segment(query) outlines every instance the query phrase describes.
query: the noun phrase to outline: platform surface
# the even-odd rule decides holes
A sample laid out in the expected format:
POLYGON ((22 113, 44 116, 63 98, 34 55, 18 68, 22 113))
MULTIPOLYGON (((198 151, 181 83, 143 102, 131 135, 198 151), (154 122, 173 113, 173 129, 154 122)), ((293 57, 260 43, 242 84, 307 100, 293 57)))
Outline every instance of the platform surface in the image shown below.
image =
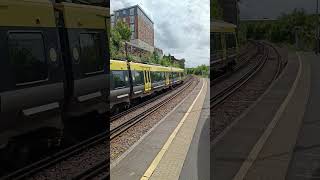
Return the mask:
MULTIPOLYGON (((315 57, 315 55, 303 54, 303 57, 310 59, 311 71, 311 80, 310 91, 307 105, 303 120, 293 152, 293 154, 287 175, 287 180, 299 180, 316 179, 320 179, 320 115, 319 117, 320 111, 320 56, 315 57)), ((296 101, 297 104, 300 101, 296 101)))
POLYGON ((211 145, 211 179, 218 180, 247 179, 245 180, 268 179, 285 179, 287 170, 290 163, 291 156, 303 117, 306 106, 309 93, 310 79, 310 66, 309 62, 314 58, 311 54, 290 53, 289 56, 288 64, 281 75, 270 87, 254 105, 252 105, 248 111, 240 117, 234 125, 222 138, 211 145))
POLYGON ((191 94, 187 97, 174 109, 164 118, 137 143, 123 156, 117 161, 111 163, 111 179, 124 180, 131 179, 129 180, 152 179, 179 179, 180 174, 185 171, 183 169, 188 167, 183 165, 186 159, 188 159, 189 149, 192 149, 193 145, 193 136, 197 134, 197 129, 202 127, 204 120, 202 120, 205 113, 203 108, 204 100, 206 96, 208 87, 207 84, 208 80, 201 79, 201 81, 191 94), (189 113, 185 116, 192 104, 193 106, 189 113), (171 136, 171 142, 168 146, 168 140, 171 136), (173 137, 172 134, 176 129, 176 133, 173 137), (164 152, 160 158, 158 154, 164 152), (156 164, 154 160, 158 158, 158 162, 156 164), (181 119, 184 119, 184 123, 181 124, 181 119), (146 176, 147 171, 152 173, 146 176), (177 130, 180 122, 180 128, 177 130), (201 90, 200 96, 198 95, 201 90), (167 143, 167 147, 163 147, 166 145, 167 143))

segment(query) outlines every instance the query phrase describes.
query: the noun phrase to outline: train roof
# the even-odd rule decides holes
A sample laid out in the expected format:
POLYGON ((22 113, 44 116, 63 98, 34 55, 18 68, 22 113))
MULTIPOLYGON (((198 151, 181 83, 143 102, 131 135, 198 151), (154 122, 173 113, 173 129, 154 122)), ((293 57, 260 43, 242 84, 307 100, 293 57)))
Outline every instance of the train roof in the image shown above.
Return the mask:
POLYGON ((174 72, 184 72, 184 69, 179 68, 171 67, 171 71, 174 72))
POLYGON ((126 61, 114 60, 110 60, 110 69, 113 70, 128 70, 127 63, 126 61))
MULTIPOLYGON (((183 72, 184 70, 184 69, 172 67, 169 67, 158 65, 147 64, 134 62, 130 62, 130 66, 132 70, 141 71, 146 69, 146 68, 151 70, 149 71, 160 71, 165 72, 169 71, 176 72, 183 72)), ((111 65, 111 67, 110 65, 111 70, 127 70, 127 63, 126 61, 116 60, 112 60, 110 61, 111 65)))
POLYGON ((106 27, 107 22, 110 17, 109 8, 102 7, 98 6, 87 5, 71 3, 66 2, 62 2, 55 5, 55 9, 56 8, 60 10, 64 13, 64 19, 66 28, 85 29, 105 29, 106 27))
POLYGON ((109 5, 108 0, 55 0, 58 2, 71 2, 75 4, 91 5, 93 6, 108 7, 109 7, 109 5))
POLYGON ((226 22, 217 20, 213 20, 212 22, 211 20, 210 28, 210 32, 235 32, 235 31, 237 27, 236 25, 226 22))
POLYGON ((102 7, 98 6, 78 4, 65 2, 58 3, 54 3, 50 0, 0 0, 0 7, 5 7, 0 10, 0 25, 5 27, 9 26, 30 27, 56 27, 56 18, 54 12, 54 8, 59 9, 64 12, 65 24, 66 28, 74 28, 101 29, 105 29, 107 24, 110 17, 109 8, 102 7), (23 16, 20 16, 22 12, 23 16))
POLYGON ((48 0, 0 0, 0 7, 4 7, 0 9, 0 26, 7 27, 13 26, 26 27, 56 27, 54 12, 52 1, 48 0), (20 15, 23 14, 23 16, 20 15))

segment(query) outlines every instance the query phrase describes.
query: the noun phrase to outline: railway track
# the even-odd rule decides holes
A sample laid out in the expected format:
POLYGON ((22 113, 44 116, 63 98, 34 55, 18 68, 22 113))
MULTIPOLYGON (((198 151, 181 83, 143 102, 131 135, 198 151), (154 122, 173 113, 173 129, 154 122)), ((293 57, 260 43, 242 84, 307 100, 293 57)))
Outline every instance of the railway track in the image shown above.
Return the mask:
POLYGON ((176 97, 189 87, 192 83, 194 79, 190 79, 190 81, 189 81, 173 94, 154 106, 149 108, 142 113, 141 113, 136 116, 135 116, 127 121, 126 121, 118 126, 117 126, 110 130, 110 140, 111 140, 118 136, 125 131, 139 122, 143 120, 151 114, 158 110, 159 109, 164 106, 170 101, 176 97))
MULTIPOLYGON (((259 57, 259 53, 255 54, 255 56, 251 58, 258 58, 258 63, 257 63, 236 81, 222 90, 220 91, 212 97, 210 99, 210 109, 212 109, 219 104, 224 100, 231 95, 245 84, 257 73, 262 69, 268 58, 269 53, 267 48, 264 47, 263 50, 263 55, 259 57)), ((260 47, 266 45, 260 44, 259 44, 260 47)), ((226 76, 222 77, 224 78, 228 77, 226 76)))
POLYGON ((91 138, 80 143, 70 147, 39 161, 27 166, 12 173, 6 176, 1 178, 1 180, 22 179, 27 179, 27 178, 32 176, 35 174, 40 172, 49 167, 53 166, 58 163, 63 161, 78 154, 87 149, 94 146, 107 140, 108 136, 108 132, 104 132, 102 133, 97 135, 91 138))
POLYGON ((221 89, 210 98, 211 120, 211 130, 210 134, 213 144, 221 139, 228 130, 230 125, 232 125, 234 121, 238 117, 255 101, 261 96, 270 85, 280 74, 283 68, 282 59, 276 48, 268 43, 261 42, 259 45, 260 52, 254 57, 256 64, 253 64, 253 59, 249 64, 249 66, 241 70, 240 76, 235 75, 230 79, 225 80, 230 83, 223 82, 219 83, 221 89))

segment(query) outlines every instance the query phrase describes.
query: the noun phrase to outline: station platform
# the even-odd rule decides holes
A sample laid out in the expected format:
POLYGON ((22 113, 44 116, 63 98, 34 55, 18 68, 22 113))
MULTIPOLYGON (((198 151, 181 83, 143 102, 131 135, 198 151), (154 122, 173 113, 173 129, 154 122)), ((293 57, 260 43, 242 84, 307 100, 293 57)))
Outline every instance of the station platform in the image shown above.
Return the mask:
POLYGON ((210 102, 209 87, 209 79, 201 79, 195 89, 169 113, 142 137, 127 151, 117 159, 110 164, 110 178, 120 180, 148 180, 181 179, 186 180, 209 179, 210 175, 210 149, 208 145, 210 142, 209 126, 210 102), (199 164, 204 167, 199 169, 199 164))
MULTIPOLYGON (((288 64, 280 76, 252 106, 233 122, 229 129, 215 139, 211 144, 211 179, 218 180, 268 180, 297 179, 295 174, 306 164, 301 164, 302 155, 296 152, 297 146, 300 147, 299 141, 304 142, 317 132, 319 138, 320 132, 320 126, 311 130, 310 128, 304 128, 307 122, 314 122, 318 119, 316 113, 320 104, 320 82, 316 80, 320 78, 320 72, 316 70, 320 68, 319 58, 313 53, 293 52, 288 55, 288 64), (304 130, 305 134, 301 135, 304 130), (301 132, 299 130, 303 127, 301 132)), ((313 143, 320 144, 318 138, 312 137, 313 143)), ((320 147, 319 145, 317 156, 320 161, 320 147)), ((307 141, 304 147, 309 147, 311 141, 307 141)))

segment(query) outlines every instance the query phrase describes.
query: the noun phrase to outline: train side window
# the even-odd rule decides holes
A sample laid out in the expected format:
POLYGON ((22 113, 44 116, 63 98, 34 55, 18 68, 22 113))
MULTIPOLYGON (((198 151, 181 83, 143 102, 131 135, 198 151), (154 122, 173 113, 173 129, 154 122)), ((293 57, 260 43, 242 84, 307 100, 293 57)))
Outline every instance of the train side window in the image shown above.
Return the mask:
POLYGON ((101 47, 100 43, 101 43, 100 35, 97 33, 81 33, 80 36, 80 57, 81 61, 80 63, 84 73, 92 73, 99 72, 103 71, 104 60, 102 57, 101 51, 100 47, 101 47))
POLYGON ((153 82, 160 82, 164 80, 165 78, 164 77, 164 73, 162 72, 152 72, 152 78, 153 82))
POLYGON ((175 71, 173 74, 173 78, 176 79, 177 77, 177 73, 175 71))
POLYGON ((126 86, 126 77, 124 73, 124 71, 113 71, 111 72, 112 78, 112 89, 118 89, 125 88, 126 86))
POLYGON ((165 72, 160 72, 161 76, 161 80, 164 81, 165 79, 165 72))
POLYGON ((155 72, 150 72, 152 80, 152 82, 156 82, 157 80, 156 81, 156 76, 155 72))
POLYGON ((134 81, 135 85, 143 85, 144 83, 144 78, 143 71, 133 71, 134 73, 135 80, 134 81))
POLYGON ((236 42, 235 35, 233 33, 230 33, 226 34, 226 44, 228 49, 231 48, 235 48, 236 46, 236 42))
POLYGON ((221 34, 222 33, 213 33, 213 41, 212 41, 214 45, 212 46, 214 47, 213 49, 214 53, 216 51, 220 51, 222 50, 221 37, 222 39, 221 34))
POLYGON ((8 39, 9 53, 9 60, 12 66, 12 70, 15 74, 16 85, 22 85, 34 82, 42 81, 47 80, 48 76, 48 66, 45 53, 44 41, 41 33, 28 33, 22 32, 20 33, 9 33, 8 39))

